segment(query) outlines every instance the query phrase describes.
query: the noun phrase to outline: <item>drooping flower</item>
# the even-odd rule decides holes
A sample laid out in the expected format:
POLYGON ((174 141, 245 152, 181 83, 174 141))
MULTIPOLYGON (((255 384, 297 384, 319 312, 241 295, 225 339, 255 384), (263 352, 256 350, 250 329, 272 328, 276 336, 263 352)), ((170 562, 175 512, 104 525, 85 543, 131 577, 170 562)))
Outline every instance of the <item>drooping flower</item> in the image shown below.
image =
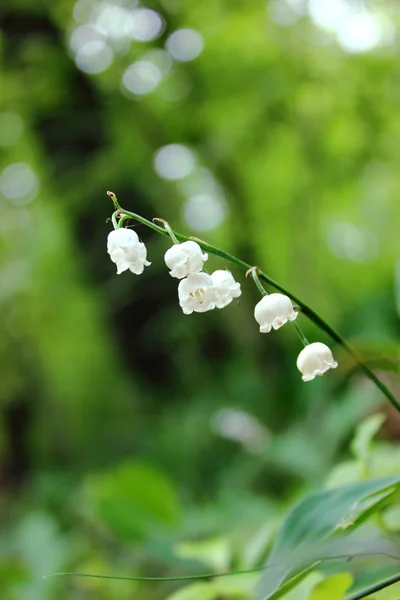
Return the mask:
POLYGON ((216 294, 211 276, 205 273, 190 274, 178 284, 178 289, 179 303, 185 315, 194 312, 202 313, 215 308, 217 295, 216 294))
POLYGON ((203 268, 203 264, 208 258, 208 254, 203 253, 199 244, 193 241, 187 241, 180 244, 175 244, 170 248, 167 251, 164 258, 166 264, 171 270, 170 275, 179 279, 181 279, 191 274, 199 273, 203 268))
POLYGON ((239 283, 235 281, 230 271, 226 270, 217 270, 211 274, 211 275, 216 293, 216 308, 222 308, 226 306, 235 298, 239 297, 241 294, 241 287, 239 283))
POLYGON ((321 375, 330 369, 335 368, 339 365, 334 359, 331 351, 328 346, 320 342, 316 342, 306 346, 300 353, 297 360, 297 367, 302 374, 302 378, 305 382, 313 380, 317 375, 321 375))
POLYGON ((117 265, 117 274, 120 274, 128 269, 135 274, 141 274, 145 266, 149 266, 151 263, 147 261, 147 250, 144 243, 140 242, 137 233, 131 229, 125 228, 120 228, 110 232, 107 241, 107 251, 110 255, 111 260, 117 265))
POLYGON ((296 319, 298 314, 294 309, 291 301, 289 297, 283 294, 278 293, 274 293, 263 297, 257 304, 255 307, 254 314, 256 320, 260 326, 260 332, 265 333, 270 332, 272 328, 276 330, 283 326, 288 321, 292 321, 296 319))

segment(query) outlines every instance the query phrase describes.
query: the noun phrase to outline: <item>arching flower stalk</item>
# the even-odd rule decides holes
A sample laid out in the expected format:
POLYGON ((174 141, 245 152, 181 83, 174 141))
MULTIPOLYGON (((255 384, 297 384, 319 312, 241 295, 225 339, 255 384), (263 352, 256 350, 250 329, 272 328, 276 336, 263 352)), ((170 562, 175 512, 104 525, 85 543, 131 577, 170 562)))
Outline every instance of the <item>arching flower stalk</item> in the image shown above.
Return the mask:
MULTIPOLYGON (((302 313, 306 316, 318 327, 326 333, 348 353, 354 359, 355 363, 364 373, 380 390, 394 407, 400 412, 400 403, 386 386, 359 356, 352 346, 332 327, 317 313, 309 306, 280 284, 274 280, 261 270, 257 269, 258 279, 267 283, 291 299, 302 313)), ((113 201, 116 211, 113 215, 123 218, 131 218, 141 223, 165 236, 170 236, 170 233, 164 228, 135 213, 126 210, 121 207, 116 196, 113 192, 107 192, 113 201)), ((202 251, 217 256, 246 271, 254 268, 247 263, 223 250, 205 242, 197 241, 202 251)), ((171 230, 178 243, 193 241, 187 236, 171 230)), ((306 343, 304 335, 298 327, 296 328, 300 335, 304 344, 306 343)), ((293 326, 298 324, 293 320, 293 326)), ((328 368, 334 368, 333 364, 328 368)))

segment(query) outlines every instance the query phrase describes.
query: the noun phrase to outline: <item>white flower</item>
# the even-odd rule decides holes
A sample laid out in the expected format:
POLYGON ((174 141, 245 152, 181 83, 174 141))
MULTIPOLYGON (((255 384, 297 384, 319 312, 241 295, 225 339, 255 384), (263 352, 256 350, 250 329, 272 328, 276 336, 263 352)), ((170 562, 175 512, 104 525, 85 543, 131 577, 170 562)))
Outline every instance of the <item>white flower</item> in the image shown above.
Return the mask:
POLYGON ((144 266, 149 266, 151 263, 146 260, 147 256, 147 250, 144 243, 140 242, 137 233, 131 229, 124 228, 120 228, 110 232, 107 241, 107 251, 110 255, 111 260, 117 265, 117 274, 120 274, 128 269, 135 274, 140 274, 144 271, 144 266))
POLYGON ((285 324, 288 320, 292 321, 297 318, 297 313, 294 309, 291 301, 288 296, 278 293, 274 293, 263 297, 255 307, 254 314, 256 320, 260 326, 260 332, 267 333, 271 331, 271 328, 278 329, 285 324))
POLYGON ((180 244, 176 244, 167 250, 164 259, 166 264, 171 270, 170 275, 179 279, 181 279, 191 274, 198 273, 202 270, 204 262, 208 259, 208 255, 205 253, 203 254, 199 244, 193 241, 187 241, 180 244))
POLYGON ((202 313, 215 308, 217 298, 213 283, 211 276, 205 273, 199 273, 195 274, 191 274, 179 283, 178 288, 179 303, 185 315, 194 312, 202 313))
POLYGON ((241 287, 239 283, 235 281, 230 271, 226 270, 217 270, 211 275, 216 293, 216 307, 221 308, 226 306, 235 298, 239 297, 241 294, 241 287))
POLYGON ((297 360, 297 367, 302 374, 303 381, 312 381, 317 375, 321 375, 331 368, 335 368, 339 365, 334 359, 331 351, 328 346, 319 342, 318 342, 307 345, 300 353, 297 360))

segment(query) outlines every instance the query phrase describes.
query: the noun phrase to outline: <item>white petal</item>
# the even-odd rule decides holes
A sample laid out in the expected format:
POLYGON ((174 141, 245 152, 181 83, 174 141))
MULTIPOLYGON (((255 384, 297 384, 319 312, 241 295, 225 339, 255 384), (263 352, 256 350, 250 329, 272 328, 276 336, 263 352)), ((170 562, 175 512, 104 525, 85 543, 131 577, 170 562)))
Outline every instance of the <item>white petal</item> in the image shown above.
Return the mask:
POLYGON ((240 284, 235 281, 231 273, 226 270, 217 270, 211 275, 217 295, 216 306, 219 308, 223 308, 229 304, 235 298, 239 297, 241 294, 241 289, 240 284))
POLYGON ((261 332, 264 333, 270 332, 272 327, 277 330, 284 325, 288 320, 293 320, 297 318, 297 313, 294 309, 291 301, 289 297, 283 294, 278 293, 274 293, 264 296, 258 303, 255 308, 254 312, 255 320, 259 323, 261 332))
POLYGON ((147 260, 147 250, 145 246, 139 239, 135 231, 125 228, 120 228, 109 233, 107 241, 107 250, 112 261, 117 264, 117 273, 119 274, 129 269, 132 273, 140 274, 144 271, 144 266, 149 266, 150 264, 147 260))
POLYGON ((181 279, 190 274, 198 273, 202 270, 204 262, 208 258, 207 254, 203 254, 199 245, 193 241, 187 241, 180 244, 176 244, 167 250, 164 259, 166 264, 170 269, 170 275, 181 279))
POLYGON ((319 342, 307 345, 300 353, 297 360, 297 366, 302 375, 303 381, 312 381, 317 375, 321 375, 331 368, 335 368, 339 365, 334 359, 331 351, 328 346, 319 342))
POLYGON ((131 229, 125 228, 119 228, 119 229, 111 231, 108 236, 107 243, 107 248, 109 252, 118 247, 126 246, 134 246, 139 243, 139 239, 135 231, 131 229))
POLYGON ((208 274, 202 273, 191 274, 186 278, 181 280, 178 286, 178 293, 180 305, 185 314, 189 314, 192 312, 205 312, 214 309, 215 307, 216 294, 211 277, 208 274))

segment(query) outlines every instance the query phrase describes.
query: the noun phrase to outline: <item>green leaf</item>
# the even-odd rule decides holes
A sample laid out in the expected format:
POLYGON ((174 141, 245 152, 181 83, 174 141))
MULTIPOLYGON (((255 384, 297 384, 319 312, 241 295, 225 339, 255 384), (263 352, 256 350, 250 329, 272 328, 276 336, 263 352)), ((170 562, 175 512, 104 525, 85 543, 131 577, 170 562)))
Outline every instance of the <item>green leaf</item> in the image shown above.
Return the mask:
MULTIPOLYGON (((260 583, 258 598, 265 600, 272 597, 282 584, 302 570, 319 561, 333 555, 334 547, 327 546, 324 540, 335 532, 355 526, 366 511, 374 511, 374 504, 379 504, 398 487, 400 477, 390 477, 358 482, 313 494, 295 506, 289 514, 279 531, 267 563, 270 567, 263 576, 260 583)), ((344 552, 348 544, 348 537, 343 542, 344 552)))
POLYGON ((342 600, 346 591, 349 589, 353 582, 353 576, 347 572, 338 573, 318 583, 314 588, 308 600, 342 600))
POLYGON ((146 464, 134 462, 128 462, 105 474, 89 476, 87 483, 89 501, 96 517, 106 524, 116 535, 128 541, 146 535, 157 527, 171 525, 177 520, 179 513, 179 503, 173 485, 163 473, 146 464))
POLYGON ((353 440, 351 444, 351 450, 356 458, 363 462, 367 460, 371 449, 372 441, 375 436, 379 431, 386 418, 385 415, 380 414, 376 414, 369 417, 361 423, 361 424, 357 429, 353 440))
POLYGON ((342 523, 351 516, 353 523, 363 510, 362 503, 377 494, 381 494, 397 486, 400 481, 400 476, 396 477, 382 478, 362 481, 313 494, 295 506, 289 514, 278 534, 271 552, 270 561, 284 551, 291 550, 306 542, 321 540, 340 528, 342 523))

